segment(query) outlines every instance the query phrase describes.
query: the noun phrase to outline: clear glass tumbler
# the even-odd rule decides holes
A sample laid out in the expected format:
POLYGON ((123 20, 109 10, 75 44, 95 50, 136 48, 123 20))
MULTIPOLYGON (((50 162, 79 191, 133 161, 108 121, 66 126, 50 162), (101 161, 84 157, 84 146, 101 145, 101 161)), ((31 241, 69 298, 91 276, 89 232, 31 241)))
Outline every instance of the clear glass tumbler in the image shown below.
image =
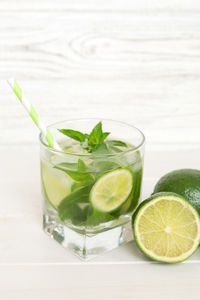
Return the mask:
POLYGON ((105 150, 103 146, 97 153, 89 153, 82 148, 79 143, 61 134, 57 129, 71 129, 80 131, 85 133, 89 133, 99 120, 93 119, 79 119, 66 121, 54 124, 48 127, 64 151, 58 151, 50 147, 47 143, 44 136, 40 134, 41 179, 43 199, 43 223, 44 231, 59 243, 66 248, 71 248, 80 258, 89 259, 101 253, 112 249, 133 239, 132 230, 132 215, 138 203, 140 196, 143 166, 144 146, 145 139, 143 133, 136 128, 125 123, 109 120, 102 120, 103 130, 111 133, 107 139, 109 147, 109 151, 105 150), (107 195, 111 195, 107 201, 107 195), (123 199, 124 194, 124 201, 118 199, 123 199), (122 144, 125 143, 126 147, 122 144))

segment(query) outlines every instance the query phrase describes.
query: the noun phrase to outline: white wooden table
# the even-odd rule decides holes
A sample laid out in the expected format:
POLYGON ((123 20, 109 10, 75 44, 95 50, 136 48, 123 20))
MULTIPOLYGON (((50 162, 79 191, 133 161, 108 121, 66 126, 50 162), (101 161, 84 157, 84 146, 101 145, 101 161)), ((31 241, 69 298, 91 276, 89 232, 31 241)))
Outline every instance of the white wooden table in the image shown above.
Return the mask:
MULTIPOLYGON (((65 297, 69 299, 113 299, 181 299, 199 299, 200 285, 199 273, 200 269, 200 253, 199 249, 186 263, 172 265, 160 264, 149 260, 140 252, 134 241, 108 253, 103 254, 89 262, 82 262, 68 250, 63 248, 43 233, 42 229, 40 184, 39 175, 39 160, 37 147, 5 147, 1 152, 1 174, 0 179, 1 201, 0 224, 0 299, 60 299, 65 297)), ((164 173, 174 168, 187 167, 195 168, 200 163, 199 150, 184 151, 148 151, 146 155, 143 191, 143 198, 147 197, 152 191, 155 181, 164 173)))
POLYGON ((86 263, 81 262, 74 256, 44 234, 41 225, 41 201, 39 176, 38 133, 26 113, 15 98, 6 83, 6 79, 12 76, 17 78, 31 101, 47 124, 66 119, 85 117, 110 118, 134 124, 144 131, 147 141, 143 194, 143 199, 150 194, 157 179, 166 172, 178 168, 200 168, 200 2, 196 0, 153 1, 143 0, 138 1, 126 0, 56 0, 0 0, 0 203, 0 299, 7 300, 39 299, 46 300, 56 299, 89 300, 97 299, 122 300, 145 299, 200 300, 200 250, 189 260, 179 265, 166 265, 151 262, 139 252, 134 242, 128 244, 86 263))

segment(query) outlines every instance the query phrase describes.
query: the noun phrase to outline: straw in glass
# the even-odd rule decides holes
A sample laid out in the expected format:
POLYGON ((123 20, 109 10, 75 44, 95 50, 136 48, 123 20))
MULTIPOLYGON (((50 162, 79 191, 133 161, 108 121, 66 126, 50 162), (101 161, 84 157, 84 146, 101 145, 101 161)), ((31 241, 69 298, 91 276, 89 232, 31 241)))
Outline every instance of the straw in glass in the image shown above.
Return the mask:
POLYGON ((8 80, 8 83, 21 103, 24 107, 36 125, 40 130, 44 136, 45 136, 48 143, 51 147, 56 149, 57 150, 61 150, 61 148, 58 144, 53 136, 48 129, 41 120, 37 112, 33 106, 26 98, 21 88, 14 78, 8 80))

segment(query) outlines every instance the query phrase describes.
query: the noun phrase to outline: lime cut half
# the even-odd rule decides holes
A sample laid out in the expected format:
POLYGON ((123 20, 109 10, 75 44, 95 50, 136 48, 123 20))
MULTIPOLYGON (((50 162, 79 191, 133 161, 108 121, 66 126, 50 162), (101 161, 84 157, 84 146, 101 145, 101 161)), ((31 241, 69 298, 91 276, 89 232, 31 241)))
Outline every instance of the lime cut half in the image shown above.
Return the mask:
POLYGON ((41 168, 41 172, 42 182, 44 193, 47 199, 52 206, 56 209, 60 203, 69 193, 71 189, 71 180, 68 175, 60 172, 47 165, 43 164, 42 164, 41 168))
POLYGON ((129 169, 125 168, 121 168, 110 172, 106 174, 99 178, 92 188, 90 194, 90 200, 94 208, 102 212, 110 212, 114 211, 120 207, 129 197, 132 191, 133 187, 133 173, 129 169))
POLYGON ((186 259, 194 253, 198 246, 200 241, 200 220, 197 212, 185 199, 178 195, 170 193, 161 193, 153 195, 153 197, 143 202, 137 211, 134 221, 134 230, 136 242, 142 251, 148 256, 155 260, 170 263, 180 262, 186 259))

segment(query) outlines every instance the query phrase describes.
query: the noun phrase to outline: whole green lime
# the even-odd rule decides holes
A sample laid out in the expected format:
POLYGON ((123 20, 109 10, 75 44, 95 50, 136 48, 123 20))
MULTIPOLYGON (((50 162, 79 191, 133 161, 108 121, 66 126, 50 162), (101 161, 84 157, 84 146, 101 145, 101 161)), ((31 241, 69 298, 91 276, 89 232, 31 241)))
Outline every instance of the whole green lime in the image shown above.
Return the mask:
POLYGON ((162 177, 160 179, 155 186, 153 193, 153 194, 161 192, 173 192, 182 196, 197 210, 200 215, 200 170, 192 169, 179 169, 168 173, 162 177))

